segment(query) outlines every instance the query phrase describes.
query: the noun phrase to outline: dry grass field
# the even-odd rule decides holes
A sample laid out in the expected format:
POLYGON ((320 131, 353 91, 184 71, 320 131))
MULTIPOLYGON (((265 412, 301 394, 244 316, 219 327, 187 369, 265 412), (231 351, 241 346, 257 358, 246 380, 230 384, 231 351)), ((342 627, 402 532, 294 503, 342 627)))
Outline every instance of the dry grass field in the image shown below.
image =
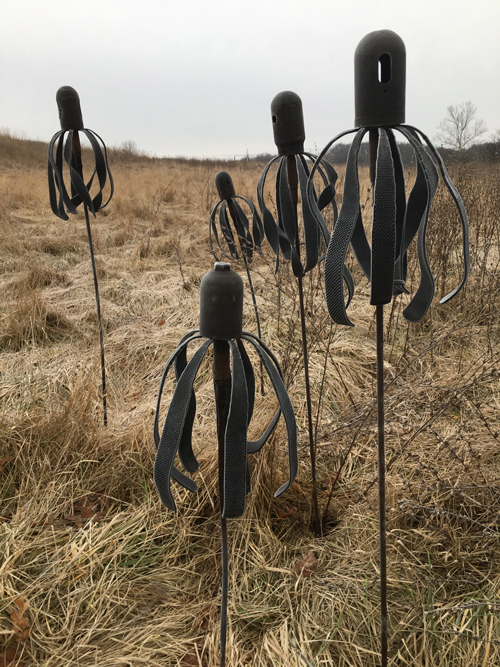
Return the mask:
MULTIPOLYGON (((151 476, 155 452, 152 431, 157 389, 164 364, 184 333, 197 326, 200 279, 214 264, 208 245, 208 215, 217 198, 213 178, 219 169, 229 170, 238 193, 253 198, 263 164, 149 159, 113 150, 110 158, 117 194, 92 223, 105 327, 109 426, 102 426, 98 335, 90 264, 83 213, 63 223, 50 212, 46 179, 46 145, 0 135, 0 508, 1 564, 0 665, 59 667, 216 667, 219 647, 220 556, 213 392, 209 359, 197 379, 198 412, 194 442, 201 459, 196 496, 175 488, 179 511, 174 515, 161 505, 151 476)), ((458 667, 500 665, 500 378, 499 374, 500 236, 500 166, 469 165, 452 173, 470 215, 472 274, 465 291, 445 306, 435 305, 420 325, 407 325, 401 314, 408 297, 399 297, 386 310, 386 357, 389 649, 391 666, 458 667)), ((275 276, 267 244, 252 268, 265 341, 282 362, 299 429, 299 474, 291 490, 277 501, 272 496, 287 474, 283 424, 263 451, 253 457, 253 485, 244 517, 229 521, 230 567, 228 665, 260 667, 376 667, 379 659, 378 513, 376 483, 375 332, 367 282, 351 261, 357 288, 350 312, 356 328, 332 327, 325 308, 320 267, 305 278, 318 454, 319 503, 324 519, 322 538, 315 538, 310 528, 310 473, 295 280, 285 264, 275 276)), ((439 297, 457 285, 460 243, 458 219, 446 192, 439 190, 433 207, 428 245, 439 297)), ((258 434, 276 407, 269 386, 257 403, 251 435, 258 434)), ((244 328, 256 332, 251 299, 246 291, 244 328)), ((413 292, 419 280, 415 259, 409 264, 413 292)), ((365 177, 362 193, 368 208, 369 188, 365 177)), ((174 387, 168 382, 164 409, 174 387)))

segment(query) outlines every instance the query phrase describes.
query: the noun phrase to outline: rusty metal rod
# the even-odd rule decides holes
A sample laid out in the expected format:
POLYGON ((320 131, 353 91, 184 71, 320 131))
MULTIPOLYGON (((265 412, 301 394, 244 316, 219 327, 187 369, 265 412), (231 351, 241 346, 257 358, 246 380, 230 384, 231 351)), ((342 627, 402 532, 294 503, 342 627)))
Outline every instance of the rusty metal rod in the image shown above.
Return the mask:
MULTIPOLYGON (((257 327, 258 337, 262 339, 260 321, 253 283, 246 255, 244 251, 243 244, 244 241, 238 232, 237 214, 233 199, 229 198, 226 201, 230 215, 234 225, 240 248, 240 250, 244 263, 253 303, 257 327)), ((261 395, 264 395, 264 379, 263 364, 261 359, 259 359, 260 369, 261 395)))
MULTIPOLYGON (((384 328, 383 305, 376 305, 376 355, 377 371, 376 375, 377 381, 377 425, 378 459, 379 514, 379 539, 380 561, 380 603, 381 625, 381 667, 387 667, 388 654, 387 603, 387 560, 386 537, 386 476, 385 443, 384 387, 384 328)), ((372 200, 374 203, 376 171, 376 162, 378 146, 378 128, 369 129, 370 167, 370 178, 372 185, 372 200)))
MULTIPOLYGON (((306 400, 308 420, 308 430, 310 451, 312 484, 312 499, 314 519, 314 532, 317 537, 321 537, 321 525, 319 517, 316 475, 316 453, 313 426, 312 406, 310 384, 308 354, 307 337, 302 276, 298 276, 299 305, 300 307, 302 343, 304 363, 304 370, 306 390, 306 400)), ((287 155, 287 173, 288 181, 294 212, 296 228, 296 240, 295 238, 296 251, 300 260, 300 244, 298 218, 297 210, 298 206, 298 177, 296 164, 294 155, 287 155)))
POLYGON ((220 667, 225 667, 226 661, 227 617, 228 583, 228 556, 227 519, 222 517, 224 497, 225 455, 225 434, 230 397, 231 378, 229 346, 227 340, 214 340, 213 357, 213 376, 216 408, 219 470, 219 486, 222 557, 222 587, 221 610, 220 643, 220 667))
MULTIPOLYGON (((107 410, 106 378, 104 350, 104 337, 102 323, 97 271, 95 261, 92 237, 88 207, 84 201, 84 210, 88 239, 93 275, 96 306, 98 325, 100 348, 101 378, 102 392, 103 416, 104 426, 108 425, 107 410)), ((72 146, 75 160, 75 167, 83 181, 83 170, 81 146, 78 130, 74 130, 72 146)))

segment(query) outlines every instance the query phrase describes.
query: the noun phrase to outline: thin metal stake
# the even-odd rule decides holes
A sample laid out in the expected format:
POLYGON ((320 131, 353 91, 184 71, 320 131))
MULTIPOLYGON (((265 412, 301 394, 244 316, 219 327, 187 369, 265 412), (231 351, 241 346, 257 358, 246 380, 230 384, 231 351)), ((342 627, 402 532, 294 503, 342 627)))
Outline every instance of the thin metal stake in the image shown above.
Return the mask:
MULTIPOLYGON (((316 537, 321 537, 321 526, 319 517, 316 476, 316 454, 313 429, 312 404, 311 398, 306 327, 302 276, 298 276, 299 306, 300 304, 302 345, 303 351, 307 409, 312 481, 312 496, 314 519, 314 529, 316 537)), ((296 229, 296 251, 300 260, 300 245, 297 210, 298 204, 298 178, 296 164, 294 154, 287 156, 287 174, 291 197, 294 210, 296 229)))
POLYGON ((225 451, 225 434, 227 419, 231 381, 229 346, 228 342, 224 340, 214 340, 213 363, 213 375, 216 407, 219 474, 219 491, 221 518, 222 570, 221 624, 220 631, 220 667, 225 667, 227 630, 228 571, 227 519, 222 517, 222 511, 224 499, 225 451))
MULTIPOLYGON (((103 420, 106 427, 108 423, 107 414, 106 376, 105 369, 104 346, 104 339, 102 323, 97 272, 95 262, 94 252, 89 215, 87 204, 84 201, 84 210, 88 239, 93 275, 99 335, 100 347, 101 375, 102 387, 103 420)), ((81 156, 81 145, 77 129, 73 136, 73 152, 75 159, 75 166, 81 178, 83 179, 83 168, 81 156)))
MULTIPOLYGON (((246 255, 243 246, 244 239, 237 233, 238 240, 241 254, 243 259, 250 288, 256 320, 257 330, 259 339, 262 337, 260 322, 253 283, 250 272, 246 255)), ((226 199, 228 207, 236 232, 238 230, 236 209, 234 203, 231 198, 226 199)), ((261 359, 259 359, 260 367, 261 395, 264 395, 264 379, 263 364, 261 359)))
MULTIPOLYGON (((387 626, 387 565, 386 542, 386 478, 385 445, 384 392, 384 328, 383 305, 376 305, 376 349, 377 371, 377 420, 378 442, 378 475, 379 497, 379 534, 380 556, 380 602, 381 624, 381 667, 387 667, 388 653, 387 626)), ((372 185, 372 201, 374 202, 375 191, 376 163, 378 144, 378 128, 369 130, 370 164, 370 178, 372 185)))
POLYGON ((387 569, 386 546, 386 473, 385 450, 384 407, 384 338, 383 305, 376 305, 377 369, 377 411, 378 433, 378 473, 379 495, 379 530, 380 552, 380 582, 381 626, 381 667, 387 667, 387 569))

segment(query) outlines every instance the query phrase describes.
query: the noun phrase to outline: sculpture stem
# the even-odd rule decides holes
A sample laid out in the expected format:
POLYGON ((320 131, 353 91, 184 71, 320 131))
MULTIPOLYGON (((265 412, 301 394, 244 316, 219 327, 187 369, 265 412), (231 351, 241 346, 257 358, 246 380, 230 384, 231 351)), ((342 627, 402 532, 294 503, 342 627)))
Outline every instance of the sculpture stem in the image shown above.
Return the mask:
MULTIPOLYGON (((103 418, 104 424, 106 427, 108 422, 107 415, 106 375, 105 370, 104 345, 104 339, 102 323, 97 273, 95 261, 89 214, 87 205, 84 201, 84 210, 88 239, 93 275, 94 287, 99 335, 101 371, 103 418)), ((73 138, 73 154, 75 162, 75 168, 83 180, 83 167, 81 153, 81 146, 78 131, 74 131, 73 138)))
MULTIPOLYGON (((380 556, 380 602, 381 624, 381 667, 387 667, 388 653, 387 626, 387 565, 386 542, 386 474, 385 449, 384 388, 384 328, 383 305, 376 305, 376 348, 377 370, 377 419, 378 441, 378 475, 379 497, 379 534, 380 556)), ((376 163, 378 144, 378 129, 374 128, 369 130, 370 162, 370 177, 372 185, 372 196, 374 202, 376 171, 376 163)))
MULTIPOLYGON (((258 336, 260 339, 262 338, 260 321, 253 283, 246 255, 243 246, 243 240, 238 232, 237 217, 237 212, 233 200, 230 198, 226 200, 228 207, 236 232, 238 239, 240 250, 244 263, 251 294, 252 298, 256 321, 258 336)), ((264 395, 264 377, 262 360, 259 359, 260 367, 261 395, 264 395)))
MULTIPOLYGON (((298 276, 298 283, 299 301, 301 320, 301 328, 306 394, 306 398, 308 421, 308 430, 310 451, 312 484, 312 499, 314 519, 314 532, 317 537, 321 537, 321 526, 319 516, 317 492, 316 471, 316 454, 313 429, 313 421, 309 371, 307 337, 302 276, 298 276)), ((298 206, 298 177, 295 156, 289 155, 287 158, 287 174, 289 187, 294 210, 296 233, 295 246, 300 260, 300 242, 297 210, 298 206)))
POLYGON ((222 588, 221 611, 220 640, 220 667, 225 667, 227 628, 228 571, 227 519, 222 516, 224 497, 225 453, 225 434, 229 404, 231 380, 229 346, 228 342, 224 340, 214 340, 213 365, 213 374, 216 408, 219 470, 219 491, 221 520, 222 568, 222 588))
POLYGON ((99 335, 100 349, 101 372, 102 390, 103 418, 104 424, 106 427, 108 423, 107 414, 106 374, 105 369, 104 344, 104 338, 101 314, 97 272, 95 262, 92 238, 88 208, 84 202, 84 208, 91 261, 93 275, 95 296, 99 335))

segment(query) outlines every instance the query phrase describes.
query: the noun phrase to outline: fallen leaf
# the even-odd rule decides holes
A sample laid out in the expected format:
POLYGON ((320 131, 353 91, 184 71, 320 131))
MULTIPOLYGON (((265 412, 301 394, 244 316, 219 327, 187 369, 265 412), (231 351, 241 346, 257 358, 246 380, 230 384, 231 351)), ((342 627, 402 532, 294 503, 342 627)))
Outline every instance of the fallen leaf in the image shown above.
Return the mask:
POLYGON ((27 639, 30 633, 28 619, 24 617, 24 613, 29 608, 29 604, 25 598, 19 597, 14 602, 20 611, 14 611, 10 613, 16 640, 19 641, 23 641, 27 639))
POLYGON ((0 667, 23 667, 23 662, 16 658, 16 651, 12 649, 7 649, 4 654, 0 654, 0 667))
POLYGON ((184 655, 181 663, 183 667, 207 667, 207 659, 202 654, 200 657, 198 652, 196 649, 184 655))
POLYGON ((325 479, 322 481, 321 486, 324 490, 328 490, 332 485, 336 483, 338 476, 338 471, 335 471, 325 479))
POLYGON ((316 559, 313 552, 308 553, 302 561, 298 561, 293 567, 293 569, 300 577, 300 575, 306 578, 310 577, 312 573, 312 569, 314 568, 316 563, 316 559))
POLYGON ((66 514, 68 515, 64 515, 64 519, 67 521, 74 523, 78 528, 82 528, 82 519, 81 515, 72 515, 66 514))
POLYGON ((200 628, 204 630, 208 629, 209 623, 214 617, 216 609, 214 605, 209 605, 203 609, 200 616, 199 623, 200 628))
POLYGON ((298 512, 298 508, 294 506, 290 507, 288 507, 284 510, 280 509, 278 509, 278 516, 280 519, 284 519, 289 517, 298 512))
POLYGON ((0 460, 0 474, 2 471, 6 464, 14 459, 14 457, 10 456, 12 457, 8 457, 2 458, 0 460))

